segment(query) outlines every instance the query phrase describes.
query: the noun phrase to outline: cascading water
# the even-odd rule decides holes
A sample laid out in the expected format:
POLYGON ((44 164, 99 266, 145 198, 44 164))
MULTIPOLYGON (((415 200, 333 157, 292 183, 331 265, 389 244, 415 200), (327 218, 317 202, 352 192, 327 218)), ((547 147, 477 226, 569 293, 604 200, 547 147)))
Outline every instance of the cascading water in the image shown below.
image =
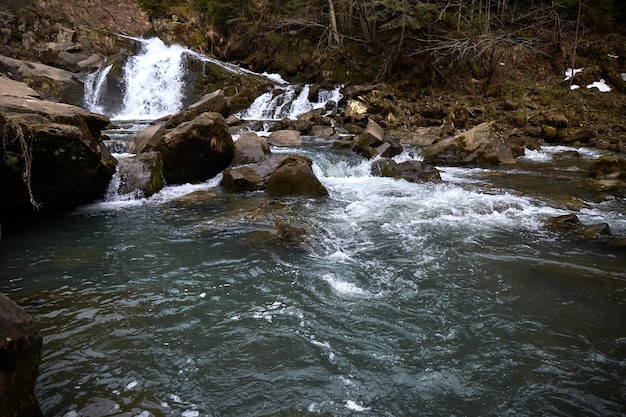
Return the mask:
POLYGON ((240 114, 241 118, 247 120, 279 120, 285 118, 295 119, 302 114, 315 109, 325 108, 329 102, 333 102, 336 107, 342 97, 340 85, 331 90, 320 89, 317 94, 317 100, 312 102, 309 98, 310 84, 303 85, 298 93, 299 86, 292 85, 282 86, 276 86, 275 90, 264 94, 258 97, 251 105, 248 109, 240 114))
POLYGON ((115 116, 116 119, 155 119, 169 114, 173 114, 181 110, 184 96, 183 91, 185 69, 183 55, 187 49, 177 45, 166 46, 159 38, 153 38, 142 42, 142 53, 129 58, 125 66, 124 73, 125 91, 121 113, 115 116))
POLYGON ((101 101, 103 92, 106 90, 107 84, 107 76, 113 66, 112 64, 108 64, 102 69, 89 74, 86 76, 84 84, 84 104, 87 109, 93 112, 102 114, 106 112, 106 109, 101 101))
MULTIPOLYGON (((36 392, 45 415, 56 417, 152 416, 175 415, 186 417, 296 415, 368 416, 533 415, 624 415, 626 331, 624 253, 552 232, 544 225, 547 218, 568 213, 559 197, 579 168, 602 153, 585 149, 547 147, 519 159, 515 167, 494 169, 442 168, 442 183, 415 183, 371 175, 372 162, 318 138, 306 138, 298 148, 272 148, 273 153, 299 153, 312 159, 315 173, 330 194, 318 200, 223 192, 218 177, 201 184, 170 186, 147 199, 103 202, 84 207, 32 233, 5 237, 0 255, 0 292, 10 293, 33 317, 46 340, 36 392), (279 225, 291 225, 305 236, 301 246, 280 239, 279 225), (556 154, 580 154, 553 166, 556 154)), ((246 116, 274 120, 308 107, 309 88, 280 85, 278 91, 259 97, 246 116)), ((607 222, 615 235, 626 235, 624 200, 618 199, 585 205, 577 214, 584 224, 607 222)), ((322 91, 312 106, 338 97, 338 91, 322 91)), ((418 158, 415 148, 394 158, 397 162, 418 158)))

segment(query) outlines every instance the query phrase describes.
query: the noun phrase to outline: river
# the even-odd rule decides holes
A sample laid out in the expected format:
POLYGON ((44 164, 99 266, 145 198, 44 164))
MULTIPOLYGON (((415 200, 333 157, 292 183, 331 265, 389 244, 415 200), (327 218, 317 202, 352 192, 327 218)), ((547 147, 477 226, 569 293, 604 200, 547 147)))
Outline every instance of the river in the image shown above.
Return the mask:
MULTIPOLYGON (((330 192, 327 198, 269 198, 262 193, 231 194, 219 189, 219 176, 202 184, 170 186, 148 199, 111 199, 85 206, 62 217, 23 227, 21 233, 2 236, 0 256, 0 289, 29 311, 44 337, 44 352, 36 392, 46 417, 153 416, 448 416, 625 415, 626 409, 626 259, 622 250, 548 229, 545 222, 550 217, 572 212, 563 205, 561 193, 586 203, 577 214, 585 224, 607 222, 615 235, 626 235, 626 204, 621 199, 597 202, 575 187, 578 173, 572 166, 586 166, 600 154, 592 149, 577 149, 578 158, 553 159, 569 148, 547 148, 523 158, 511 169, 442 168, 442 184, 417 184, 369 175, 371 163, 346 150, 337 150, 320 138, 306 137, 303 146, 294 149, 272 148, 273 152, 297 152, 313 159, 315 173, 330 192), (283 224, 302 233, 302 242, 281 239, 275 230, 283 224)), ((418 150, 408 149, 397 160, 419 158, 418 150)))

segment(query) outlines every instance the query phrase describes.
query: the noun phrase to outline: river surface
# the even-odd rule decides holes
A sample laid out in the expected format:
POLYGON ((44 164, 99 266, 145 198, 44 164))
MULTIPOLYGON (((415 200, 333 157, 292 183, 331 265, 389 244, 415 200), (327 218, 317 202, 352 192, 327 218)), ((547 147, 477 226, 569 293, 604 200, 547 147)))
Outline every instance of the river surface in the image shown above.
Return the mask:
MULTIPOLYGON (((623 416, 626 412, 626 253, 602 244, 549 230, 545 219, 570 212, 560 195, 574 196, 586 206, 577 214, 585 224, 607 222, 615 235, 626 235, 625 203, 619 200, 596 203, 576 187, 577 165, 585 165, 598 155, 582 148, 576 161, 552 161, 559 147, 533 153, 508 170, 444 168, 442 184, 419 184, 369 175, 370 163, 312 137, 299 149, 276 149, 272 152, 296 152, 312 157, 316 174, 331 193, 326 199, 284 198, 270 199, 262 193, 228 194, 219 189, 219 177, 202 184, 168 187, 150 199, 108 201, 90 205, 53 221, 43 221, 3 237, 0 246, 0 287, 31 314, 44 337, 44 353, 36 391, 46 417, 153 416, 567 416, 576 415, 623 416), (284 239, 275 231, 284 225, 303 240, 284 239)), ((406 151, 398 160, 414 158, 419 154, 406 151)))

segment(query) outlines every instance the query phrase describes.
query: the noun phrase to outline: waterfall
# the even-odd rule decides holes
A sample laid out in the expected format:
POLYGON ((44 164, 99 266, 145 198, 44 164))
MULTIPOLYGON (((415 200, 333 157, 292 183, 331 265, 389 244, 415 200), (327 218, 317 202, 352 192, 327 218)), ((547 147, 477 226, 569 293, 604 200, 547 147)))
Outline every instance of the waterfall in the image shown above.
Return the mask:
POLYGON ((105 108, 101 102, 102 94, 106 90, 107 76, 113 65, 109 64, 102 69, 89 74, 87 76, 84 83, 84 104, 87 109, 95 113, 99 113, 101 114, 105 112, 105 108))
POLYGON ((125 88, 121 113, 114 117, 118 119, 154 119, 180 111, 182 106, 185 69, 183 55, 188 50, 178 45, 167 46, 159 38, 153 38, 142 42, 142 53, 129 58, 124 67, 124 82, 125 88))
POLYGON ((298 116, 311 110, 323 108, 331 101, 337 104, 343 96, 340 91, 341 85, 332 90, 328 90, 320 89, 317 94, 317 100, 311 101, 309 97, 310 93, 310 84, 305 84, 298 94, 297 91, 299 87, 295 85, 286 85, 276 86, 274 91, 265 93, 257 98, 248 109, 239 115, 242 119, 253 120, 278 120, 285 118, 296 119, 298 116))

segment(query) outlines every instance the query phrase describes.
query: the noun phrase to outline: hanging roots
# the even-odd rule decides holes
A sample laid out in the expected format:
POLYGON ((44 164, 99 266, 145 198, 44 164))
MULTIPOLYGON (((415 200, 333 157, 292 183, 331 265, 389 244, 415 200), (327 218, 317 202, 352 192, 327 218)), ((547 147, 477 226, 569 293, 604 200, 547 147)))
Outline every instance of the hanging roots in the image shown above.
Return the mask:
POLYGON ((6 117, 7 122, 4 127, 3 136, 3 146, 6 153, 7 136, 8 138, 10 129, 15 133, 15 137, 19 142, 21 150, 21 155, 24 161, 24 164, 22 174, 22 178, 27 189, 29 196, 30 203, 35 211, 39 211, 42 205, 35 201, 31 185, 32 153, 32 136, 31 139, 31 145, 28 144, 21 125, 13 118, 6 117))

